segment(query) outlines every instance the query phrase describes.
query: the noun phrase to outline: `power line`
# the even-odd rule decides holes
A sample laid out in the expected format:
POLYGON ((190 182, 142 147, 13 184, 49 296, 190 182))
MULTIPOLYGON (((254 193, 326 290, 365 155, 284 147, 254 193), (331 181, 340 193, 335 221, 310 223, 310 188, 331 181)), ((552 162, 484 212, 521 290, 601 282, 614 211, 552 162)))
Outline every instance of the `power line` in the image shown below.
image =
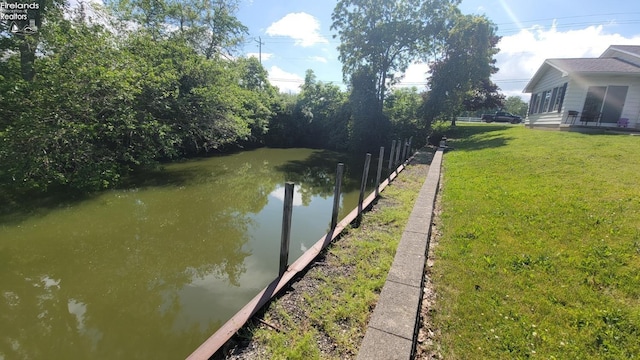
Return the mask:
MULTIPOLYGON (((499 27, 503 26, 515 26, 505 29, 508 31, 517 31, 521 30, 520 25, 526 24, 537 25, 536 23, 569 19, 574 19, 600 17, 617 16, 623 15, 630 16, 640 15, 640 12, 615 12, 611 13, 577 15, 552 17, 527 20, 497 23, 499 32, 505 31, 499 27)), ((564 28, 576 26, 586 26, 607 24, 612 25, 631 25, 640 24, 640 18, 634 19, 626 19, 622 20, 606 19, 561 24, 558 28, 564 28)), ((273 35, 269 37, 271 43, 293 43, 300 42, 300 39, 295 39, 286 35, 273 35)), ((338 38, 333 38, 334 33, 321 33, 316 35, 330 44, 341 44, 338 38)))
MULTIPOLYGON (((640 12, 613 12, 611 13, 562 16, 509 22, 497 23, 498 29, 498 33, 506 34, 515 33, 525 29, 535 29, 535 26, 543 22, 554 21, 553 28, 561 29, 599 25, 631 25, 640 24, 640 18, 636 17, 640 12), (576 21, 558 24, 554 22, 567 19, 583 19, 586 21, 576 21), (635 18, 613 19, 604 19, 605 17, 618 16, 622 15, 631 16, 635 18), (503 25, 507 29, 500 29, 503 25)), ((296 39, 289 36, 281 35, 277 35, 269 37, 269 42, 273 44, 294 44, 300 42, 302 39, 296 39)), ((492 81, 497 84, 510 84, 527 83, 531 79, 496 79, 492 81)), ((339 38, 333 38, 333 34, 324 34, 316 34, 325 41, 320 44, 340 44, 339 38)), ((414 86, 426 86, 427 82, 426 77, 425 80, 420 82, 404 82, 396 84, 395 86, 405 87, 414 86)), ((299 79, 270 78, 271 81, 295 83, 303 84, 305 80, 299 79)), ((326 83, 340 84, 344 85, 343 81, 329 81, 317 80, 326 83)), ((307 60, 309 58, 285 58, 290 61, 307 60)))
MULTIPOLYGON (((640 12, 627 12, 623 13, 617 13, 595 14, 579 15, 567 16, 547 18, 521 21, 519 22, 520 24, 527 23, 532 23, 544 21, 555 20, 588 17, 604 16, 627 15, 640 15, 640 12)), ((513 25, 517 23, 512 22, 508 23, 495 24, 499 26, 502 25, 513 25)))
POLYGON ((259 35, 258 40, 253 39, 258 43, 259 51, 259 61, 261 65, 262 63, 262 45, 264 45, 264 42, 261 41, 261 37, 259 35))

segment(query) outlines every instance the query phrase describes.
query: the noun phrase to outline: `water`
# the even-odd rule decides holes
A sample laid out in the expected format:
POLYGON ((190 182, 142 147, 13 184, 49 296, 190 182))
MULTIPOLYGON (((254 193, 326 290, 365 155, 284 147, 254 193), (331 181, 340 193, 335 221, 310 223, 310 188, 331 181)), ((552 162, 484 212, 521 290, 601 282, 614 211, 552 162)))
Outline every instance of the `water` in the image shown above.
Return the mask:
MULTIPOLYGON (((88 199, 38 209, 24 216, 2 218, 0 222, 0 359, 180 359, 188 355, 277 275, 285 180, 295 182, 295 189, 290 264, 327 231, 332 209, 335 166, 342 159, 335 153, 305 149, 259 149, 232 155, 195 160, 166 166, 163 172, 147 175, 128 189, 110 191, 88 199)), ((342 203, 342 215, 356 206, 361 166, 347 166, 342 203)))

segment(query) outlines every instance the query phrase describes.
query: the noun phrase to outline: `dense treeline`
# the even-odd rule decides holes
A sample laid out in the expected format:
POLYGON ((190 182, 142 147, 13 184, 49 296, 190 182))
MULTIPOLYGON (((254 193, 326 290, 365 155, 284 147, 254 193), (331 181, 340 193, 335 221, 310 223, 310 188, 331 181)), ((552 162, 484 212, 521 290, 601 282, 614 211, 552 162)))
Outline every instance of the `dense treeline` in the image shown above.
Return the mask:
MULTIPOLYGON (((386 27, 382 46, 363 50, 358 55, 363 61, 345 63, 345 78, 349 85, 347 90, 317 80, 312 70, 308 70, 299 95, 280 94, 268 81, 268 74, 256 58, 237 57, 237 48, 248 31, 234 16, 238 3, 234 0, 203 0, 165 1, 123 0, 108 2, 105 9, 78 7, 72 11, 58 0, 40 0, 41 10, 36 16, 38 30, 37 34, 13 34, 6 23, 0 23, 0 186, 1 192, 45 191, 57 188, 83 192, 113 187, 134 171, 156 166, 158 162, 222 151, 241 146, 309 147, 357 151, 373 149, 391 139, 414 137, 416 145, 425 144, 430 123, 435 117, 425 119, 425 102, 428 97, 415 89, 385 90, 397 80, 389 73, 405 69, 408 60, 418 58, 417 53, 428 49, 414 47, 418 32, 406 37, 408 31, 429 31, 430 39, 446 31, 444 16, 423 18, 440 25, 435 27, 397 28, 386 27), (404 34, 397 51, 412 51, 395 59, 367 58, 367 51, 384 51, 384 46, 394 50, 394 35, 404 34)), ((339 2, 334 15, 334 27, 340 30, 349 26, 349 13, 358 1, 339 2)), ((441 10, 453 4, 444 0, 433 4, 441 10)), ((348 43, 348 37, 356 35, 341 31, 341 41, 348 43)), ((354 38, 349 41, 371 43, 369 38, 354 38)), ((371 17, 386 16, 381 13, 365 15, 371 17)), ((345 52, 343 58, 356 59, 345 52)), ((416 15, 411 11, 404 16, 416 15)))
POLYGON ((132 170, 154 166, 160 161, 204 153, 245 142, 259 142, 265 134, 270 120, 278 105, 277 89, 268 84, 266 72, 256 59, 241 58, 230 60, 208 48, 199 47, 191 33, 176 31, 162 35, 145 24, 132 30, 114 22, 102 23, 88 21, 84 8, 71 18, 53 17, 42 23, 37 45, 38 53, 32 64, 25 64, 19 50, 22 43, 33 39, 16 37, 14 44, 5 44, 4 59, 0 64, 3 77, 0 92, 0 154, 2 183, 13 189, 44 189, 60 186, 86 191, 114 186, 132 170), (33 77, 25 77, 20 68, 33 66, 33 77))

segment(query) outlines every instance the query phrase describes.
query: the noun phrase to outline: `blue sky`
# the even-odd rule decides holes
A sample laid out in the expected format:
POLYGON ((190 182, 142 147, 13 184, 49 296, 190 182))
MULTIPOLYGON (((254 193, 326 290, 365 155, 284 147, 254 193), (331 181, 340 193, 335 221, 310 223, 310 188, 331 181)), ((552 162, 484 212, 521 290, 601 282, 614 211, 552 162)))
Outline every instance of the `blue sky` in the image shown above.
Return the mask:
MULTIPOLYGON (((529 79, 546 58, 583 57, 597 57, 610 45, 634 44, 640 46, 640 2, 627 0, 589 1, 576 1, 540 0, 535 1, 509 0, 463 0, 459 7, 466 14, 484 14, 498 26, 498 34, 503 37, 498 46, 502 50, 496 57, 500 70, 493 79, 507 95, 519 95, 529 79)), ((337 1, 273 0, 242 0, 237 16, 249 29, 250 34, 244 48, 244 54, 248 56, 258 56, 258 39, 262 41, 262 63, 269 72, 271 82, 285 92, 297 92, 307 69, 313 69, 319 81, 342 84, 342 73, 337 51, 338 39, 333 39, 331 29, 331 14, 337 1)), ((415 64, 408 69, 402 86, 415 86, 422 90, 428 68, 426 64, 415 64)))

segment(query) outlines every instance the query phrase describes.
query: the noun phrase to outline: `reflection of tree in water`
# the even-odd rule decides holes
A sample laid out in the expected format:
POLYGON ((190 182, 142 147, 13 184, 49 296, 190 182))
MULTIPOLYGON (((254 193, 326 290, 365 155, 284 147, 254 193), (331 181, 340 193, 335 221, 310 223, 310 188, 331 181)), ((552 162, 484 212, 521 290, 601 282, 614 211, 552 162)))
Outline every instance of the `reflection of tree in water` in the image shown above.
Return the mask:
MULTIPOLYGON (((163 306, 163 293, 175 294, 199 276, 213 275, 217 277, 226 276, 231 283, 236 283, 240 274, 245 271, 243 264, 248 253, 242 251, 244 240, 240 242, 226 241, 222 238, 203 243, 199 238, 177 240, 172 242, 160 241, 154 235, 141 237, 127 236, 125 241, 96 244, 75 244, 54 249, 30 248, 12 252, 8 265, 13 269, 0 275, 0 283, 7 301, 0 300, 0 316, 2 323, 0 353, 6 358, 49 358, 48 353, 57 352, 64 358, 98 358, 100 353, 105 358, 165 358, 166 344, 158 354, 137 352, 153 352, 153 347, 143 346, 148 342, 175 342, 175 349, 194 348, 202 335, 199 326, 176 333, 170 328, 182 311, 179 303, 173 301, 171 306, 160 311, 163 306), (83 304, 82 325, 74 317, 69 306, 83 304)), ((182 352, 168 358, 184 356, 182 352)))
MULTIPOLYGON (((336 168, 338 163, 345 163, 345 170, 342 183, 342 192, 344 193, 359 190, 364 163, 364 155, 359 158, 340 153, 324 150, 319 150, 314 152, 304 160, 296 160, 290 161, 278 167, 278 170, 283 171, 288 181, 293 181, 298 186, 298 190, 301 194, 303 203, 306 207, 314 196, 328 197, 333 195, 335 183, 336 168)), ((377 160, 372 160, 369 171, 368 182, 368 186, 374 185, 377 168, 377 160)), ((383 176, 387 176, 387 168, 385 164, 383 168, 383 176)))
MULTIPOLYGON (((251 225, 248 214, 257 213, 267 204, 268 196, 283 180, 283 174, 273 171, 275 161, 262 159, 250 160, 231 158, 213 161, 214 165, 201 168, 201 163, 192 162, 169 168, 165 179, 152 179, 137 190, 113 192, 79 205, 84 208, 64 224, 54 224, 46 234, 37 233, 34 238, 26 238, 30 231, 23 229, 0 230, 0 336, 0 358, 168 358, 183 357, 198 346, 203 337, 199 323, 184 327, 177 332, 172 326, 181 316, 182 306, 176 294, 199 278, 211 276, 226 279, 232 286, 238 286, 240 276, 246 271, 245 260, 250 254, 243 248, 247 241, 247 229, 251 225)), ((213 320, 207 333, 216 328, 223 322, 213 320)), ((51 225, 37 223, 42 219, 35 219, 35 227, 51 225)))

